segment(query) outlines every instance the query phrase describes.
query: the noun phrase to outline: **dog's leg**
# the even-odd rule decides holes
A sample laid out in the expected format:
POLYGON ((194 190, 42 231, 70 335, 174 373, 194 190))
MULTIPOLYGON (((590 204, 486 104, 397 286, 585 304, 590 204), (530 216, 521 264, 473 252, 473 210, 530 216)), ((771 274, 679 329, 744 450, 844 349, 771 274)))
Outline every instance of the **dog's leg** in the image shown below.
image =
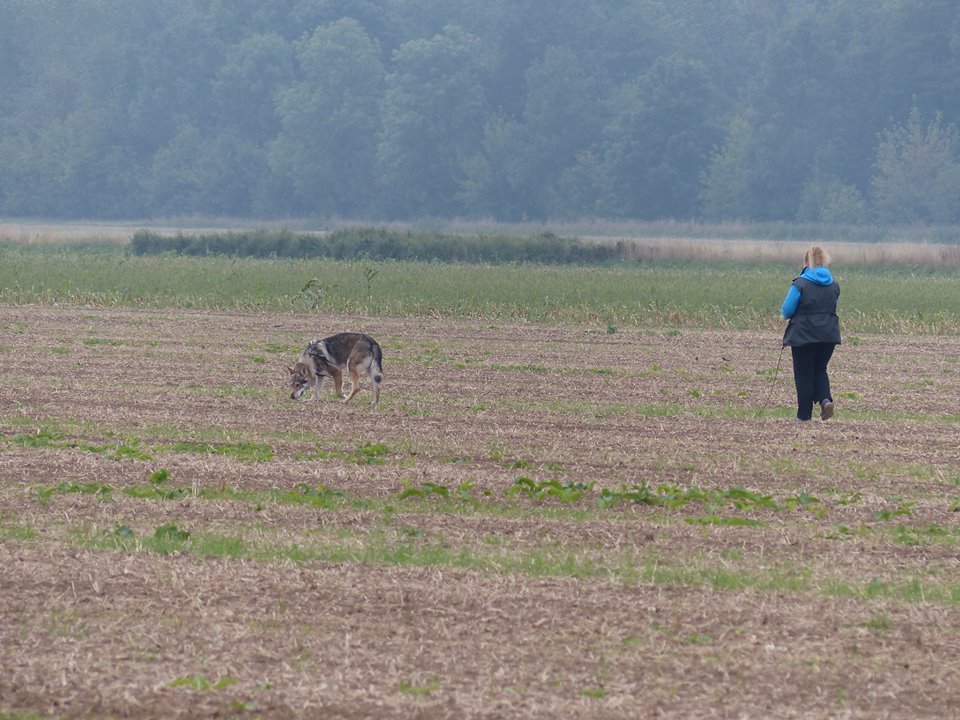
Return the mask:
POLYGON ((343 394, 342 386, 342 382, 343 378, 342 373, 338 368, 331 368, 331 375, 333 379, 335 388, 335 392, 337 396, 342 398, 343 394))
POLYGON ((351 384, 351 391, 349 395, 342 401, 347 404, 360 390, 360 375, 359 370, 355 363, 349 367, 349 373, 351 384))
POLYGON ((320 398, 321 394, 321 390, 326 380, 326 376, 322 375, 317 377, 312 400, 318 402, 320 398))

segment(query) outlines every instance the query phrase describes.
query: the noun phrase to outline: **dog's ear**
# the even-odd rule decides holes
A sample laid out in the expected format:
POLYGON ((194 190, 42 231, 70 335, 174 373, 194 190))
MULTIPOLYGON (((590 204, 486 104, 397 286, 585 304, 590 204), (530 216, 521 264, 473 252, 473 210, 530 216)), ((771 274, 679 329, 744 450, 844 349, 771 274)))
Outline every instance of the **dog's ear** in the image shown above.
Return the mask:
POLYGON ((293 366, 289 366, 287 367, 288 373, 292 375, 296 373, 296 371, 294 367, 293 366))

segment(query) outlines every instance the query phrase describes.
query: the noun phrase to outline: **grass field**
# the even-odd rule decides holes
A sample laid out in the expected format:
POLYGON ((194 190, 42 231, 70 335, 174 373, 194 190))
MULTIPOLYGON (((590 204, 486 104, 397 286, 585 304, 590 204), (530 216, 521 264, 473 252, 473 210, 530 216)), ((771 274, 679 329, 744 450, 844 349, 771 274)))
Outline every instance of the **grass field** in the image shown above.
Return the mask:
POLYGON ((780 323, 774 314, 790 279, 783 269, 661 265, 608 268, 486 267, 312 262, 135 259, 116 254, 7 251, 0 269, 0 718, 231 717, 938 718, 960 703, 960 572, 960 367, 955 280, 946 274, 842 269, 845 341, 831 365, 838 413, 829 423, 795 426, 789 357, 779 358, 780 323), (384 345, 383 403, 290 402, 285 370, 308 339, 346 329, 370 332, 384 345))
MULTIPOLYGON (((0 302, 11 304, 33 303, 298 312, 343 313, 382 316, 433 316, 524 320, 536 322, 604 323, 614 327, 656 325, 773 330, 780 326, 779 307, 797 267, 780 264, 745 264, 738 262, 624 263, 611 266, 483 265, 405 262, 252 259, 164 257, 133 257, 113 247, 96 252, 52 251, 0 248, 0 302)), ((853 332, 955 332, 960 326, 960 300, 954 270, 919 270, 900 265, 878 269, 837 265, 835 270, 843 288, 841 301, 846 329, 853 332)))

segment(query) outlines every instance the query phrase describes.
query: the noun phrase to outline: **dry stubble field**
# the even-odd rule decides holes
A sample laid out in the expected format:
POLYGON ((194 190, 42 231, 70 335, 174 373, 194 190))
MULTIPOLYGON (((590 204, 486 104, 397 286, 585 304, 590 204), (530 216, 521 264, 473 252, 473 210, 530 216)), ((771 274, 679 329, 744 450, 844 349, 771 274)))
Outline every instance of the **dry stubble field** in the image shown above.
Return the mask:
POLYGON ((444 320, 9 306, 0 308, 0 712, 16 717, 739 718, 922 718, 960 713, 960 529, 960 345, 955 337, 849 336, 831 366, 838 411, 829 423, 797 427, 788 415, 793 396, 788 355, 770 393, 779 347, 778 333, 556 326, 444 320), (308 339, 346 329, 368 331, 383 343, 386 375, 381 405, 303 402, 287 400, 284 368, 308 339))

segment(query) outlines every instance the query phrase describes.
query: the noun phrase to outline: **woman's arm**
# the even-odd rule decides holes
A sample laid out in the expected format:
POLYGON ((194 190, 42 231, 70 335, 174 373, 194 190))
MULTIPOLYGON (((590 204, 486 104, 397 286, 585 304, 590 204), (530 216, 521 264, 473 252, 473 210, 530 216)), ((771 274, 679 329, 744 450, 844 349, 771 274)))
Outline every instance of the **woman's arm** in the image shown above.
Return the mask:
POLYGON ((782 304, 781 311, 782 316, 784 319, 788 319, 792 318, 796 311, 799 303, 801 294, 800 291, 795 284, 792 284, 782 304))

